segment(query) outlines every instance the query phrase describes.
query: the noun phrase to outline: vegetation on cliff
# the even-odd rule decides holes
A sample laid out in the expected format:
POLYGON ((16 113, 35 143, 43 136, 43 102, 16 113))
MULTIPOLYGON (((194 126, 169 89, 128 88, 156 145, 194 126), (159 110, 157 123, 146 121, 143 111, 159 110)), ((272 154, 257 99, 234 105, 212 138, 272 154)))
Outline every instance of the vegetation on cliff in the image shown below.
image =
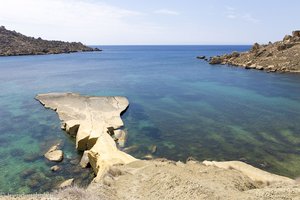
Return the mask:
POLYGON ((97 48, 93 48, 86 46, 79 42, 74 42, 52 41, 44 40, 40 38, 29 37, 15 31, 7 30, 4 26, 0 26, 0 56, 6 56, 29 55, 38 55, 51 54, 70 53, 74 52, 93 51, 101 51, 97 48))

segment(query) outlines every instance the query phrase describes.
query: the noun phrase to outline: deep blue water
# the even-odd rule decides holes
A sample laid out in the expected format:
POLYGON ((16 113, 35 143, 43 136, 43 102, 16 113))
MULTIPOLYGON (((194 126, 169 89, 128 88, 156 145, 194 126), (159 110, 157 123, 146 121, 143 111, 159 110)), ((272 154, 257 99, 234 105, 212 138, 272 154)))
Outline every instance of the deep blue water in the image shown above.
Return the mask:
POLYGON ((37 93, 72 91, 87 95, 123 95, 128 97, 131 105, 123 117, 128 135, 127 147, 131 147, 131 154, 140 158, 151 153, 151 146, 156 145, 158 150, 152 156, 184 161, 190 156, 200 160, 241 160, 272 172, 292 177, 300 176, 300 75, 272 73, 224 66, 211 66, 204 61, 194 58, 200 55, 210 56, 237 51, 247 51, 251 46, 101 46, 104 52, 97 52, 36 56, 0 57, 0 193, 27 193, 48 191, 64 179, 74 177, 77 184, 86 185, 93 177, 90 169, 82 170, 77 164, 81 154, 75 150, 74 140, 60 129, 59 119, 53 111, 44 109, 34 98, 37 93), (58 172, 51 172, 50 167, 54 165, 43 158, 43 153, 58 140, 61 144, 66 155, 64 161, 58 164, 63 168, 58 172))

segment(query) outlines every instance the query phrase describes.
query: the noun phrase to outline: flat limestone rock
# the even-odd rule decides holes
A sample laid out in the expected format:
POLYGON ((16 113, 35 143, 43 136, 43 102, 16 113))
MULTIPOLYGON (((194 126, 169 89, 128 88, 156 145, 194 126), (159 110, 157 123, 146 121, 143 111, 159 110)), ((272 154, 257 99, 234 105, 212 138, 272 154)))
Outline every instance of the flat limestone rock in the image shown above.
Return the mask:
POLYGON ((135 158, 119 150, 117 147, 115 139, 116 137, 109 134, 111 129, 116 130, 120 129, 124 125, 120 115, 128 107, 129 103, 126 97, 112 96, 113 97, 101 96, 81 96, 80 94, 72 93, 50 93, 46 94, 40 94, 36 96, 36 99, 42 103, 45 107, 56 111, 62 123, 62 128, 67 131, 71 135, 76 137, 76 148, 81 151, 85 151, 85 157, 87 154, 88 160, 84 160, 84 165, 90 163, 96 175, 95 181, 99 181, 112 165, 119 164, 126 164, 136 160, 135 158))

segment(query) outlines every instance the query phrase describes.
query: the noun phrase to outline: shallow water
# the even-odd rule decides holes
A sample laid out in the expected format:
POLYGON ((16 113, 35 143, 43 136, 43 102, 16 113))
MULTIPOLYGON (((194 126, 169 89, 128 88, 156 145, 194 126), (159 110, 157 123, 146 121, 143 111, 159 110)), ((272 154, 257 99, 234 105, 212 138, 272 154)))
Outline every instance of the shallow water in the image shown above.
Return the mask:
POLYGON ((0 57, 0 193, 28 193, 49 191, 62 180, 74 177, 77 184, 86 185, 93 177, 90 169, 80 169, 77 164, 81 152, 76 152, 74 140, 60 129, 60 124, 55 112, 45 109, 34 98, 37 93, 73 91, 88 95, 123 95, 129 97, 130 107, 123 116, 128 136, 127 146, 132 148, 131 154, 140 158, 151 153, 151 145, 157 145, 157 150, 152 156, 184 161, 190 156, 202 160, 241 160, 272 172, 292 177, 300 176, 300 75, 267 73, 260 71, 239 69, 235 67, 211 66, 202 60, 194 59, 199 55, 215 55, 229 52, 247 50, 250 46, 102 46, 103 52, 80 53, 42 56, 0 57), (63 167, 61 171, 52 173, 49 168, 56 163, 47 162, 42 155, 55 142, 61 142, 65 155, 64 162, 57 164, 63 167))

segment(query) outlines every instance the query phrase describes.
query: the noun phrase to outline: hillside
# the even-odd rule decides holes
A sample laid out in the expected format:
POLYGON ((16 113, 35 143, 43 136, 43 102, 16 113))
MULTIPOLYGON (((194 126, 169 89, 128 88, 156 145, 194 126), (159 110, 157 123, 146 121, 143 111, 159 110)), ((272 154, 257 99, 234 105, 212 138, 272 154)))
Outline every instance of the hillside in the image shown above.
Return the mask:
POLYGON ((7 30, 4 26, 0 26, 0 56, 6 56, 29 55, 35 55, 54 54, 67 53, 87 51, 100 51, 99 49, 86 46, 79 42, 74 42, 52 41, 44 40, 40 38, 29 37, 15 31, 7 30))
POLYGON ((300 72, 300 31, 293 31, 292 35, 286 35, 282 41, 278 41, 274 43, 268 42, 270 44, 262 45, 255 43, 249 51, 240 53, 238 52, 234 52, 230 54, 226 54, 221 56, 215 56, 210 58, 209 61, 210 64, 226 64, 236 66, 240 66, 246 69, 250 69, 265 70, 269 72, 300 72))

